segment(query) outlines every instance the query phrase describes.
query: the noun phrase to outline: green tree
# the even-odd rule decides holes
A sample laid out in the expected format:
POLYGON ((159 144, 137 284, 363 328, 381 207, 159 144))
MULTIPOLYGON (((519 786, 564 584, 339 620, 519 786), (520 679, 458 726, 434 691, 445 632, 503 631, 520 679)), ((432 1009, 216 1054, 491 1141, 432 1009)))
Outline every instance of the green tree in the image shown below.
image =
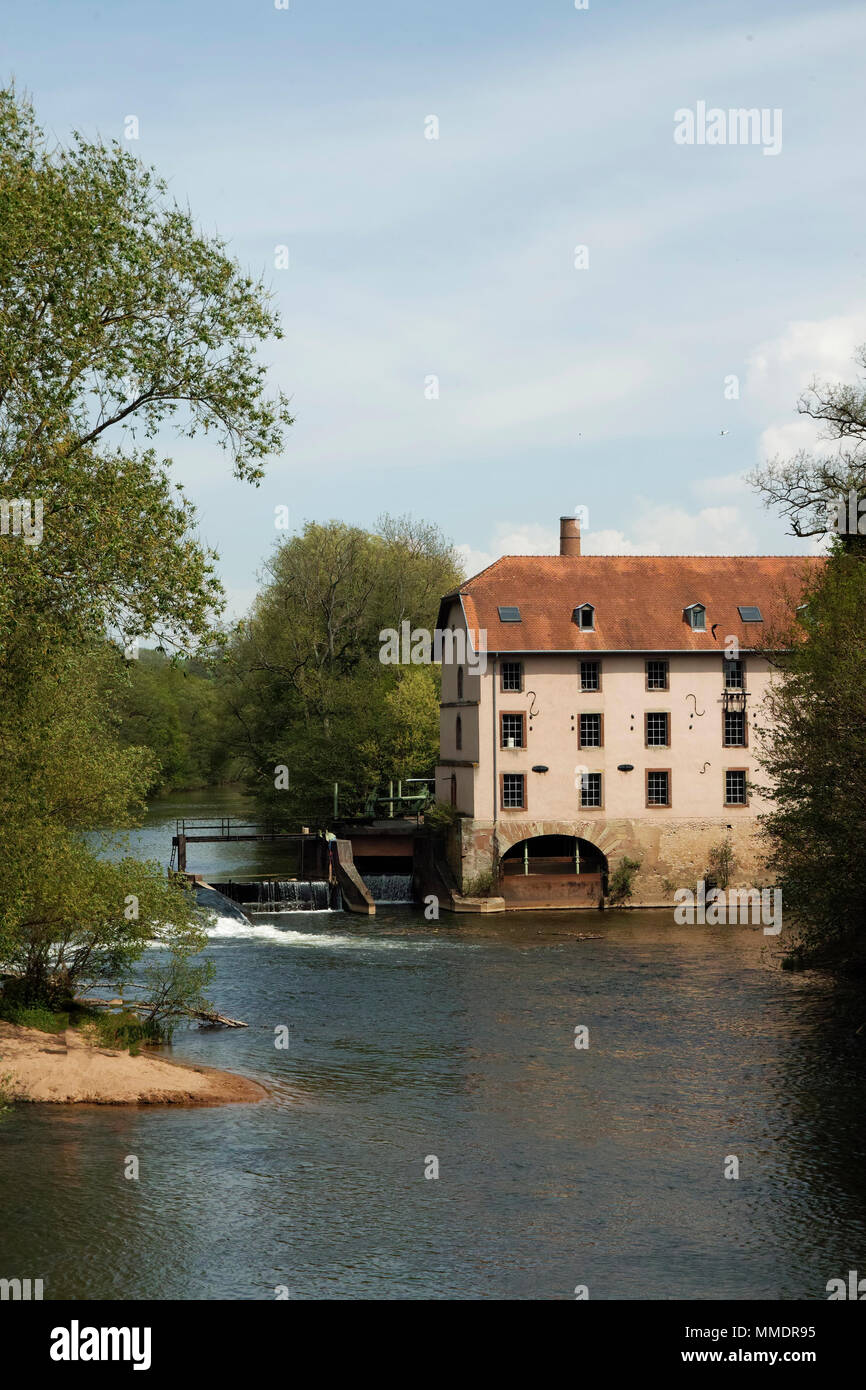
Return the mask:
POLYGON ((763 819, 768 863, 780 888, 786 924, 791 928, 789 960, 793 963, 822 962, 866 966, 866 645, 863 634, 866 615, 866 564, 861 556, 837 550, 817 580, 805 594, 799 632, 772 644, 784 649, 773 657, 778 672, 765 703, 766 731, 759 759, 776 806, 763 819))
POLYGON ((401 667, 380 662, 380 630, 400 630, 403 621, 433 631, 440 596, 460 582, 457 555, 436 529, 407 519, 383 517, 374 533, 338 522, 306 525, 303 532, 278 546, 267 567, 268 581, 233 641, 224 664, 224 690, 235 728, 232 749, 245 766, 249 783, 266 814, 293 823, 329 820, 334 782, 339 782, 342 809, 363 809, 368 797, 390 780, 431 772, 438 752, 438 670, 433 667, 401 667), (280 767, 288 769, 289 787, 275 785, 280 767))
POLYGON ((264 288, 230 259, 222 242, 199 233, 189 212, 168 198, 164 183, 117 144, 90 143, 77 134, 67 148, 47 143, 29 104, 11 88, 0 91, 0 498, 43 507, 41 536, 0 535, 0 920, 0 957, 23 975, 22 989, 52 997, 86 978, 107 978, 138 960, 146 941, 161 935, 178 968, 201 943, 188 896, 149 865, 106 862, 86 833, 135 823, 157 768, 151 753, 124 744, 105 709, 119 705, 126 677, 104 638, 160 635, 165 644, 188 647, 206 638, 222 601, 212 553, 196 539, 194 509, 149 441, 168 423, 184 435, 208 434, 231 456, 237 477, 258 483, 266 455, 279 451, 291 417, 284 396, 268 397, 257 345, 281 331, 264 288), (138 898, 138 917, 127 915, 127 896, 138 898))
MULTIPOLYGON (((835 451, 799 452, 789 460, 774 460, 752 477, 768 506, 777 506, 788 519, 793 535, 823 537, 830 542, 826 563, 792 600, 800 607, 791 631, 768 634, 766 655, 777 671, 765 705, 759 759, 774 808, 762 819, 768 863, 782 892, 786 926, 790 928, 789 964, 820 962, 861 969, 866 965, 866 860, 863 850, 866 814, 866 536, 836 529, 838 503, 853 489, 858 499, 866 495, 866 390, 860 385, 814 383, 801 400, 799 410, 822 423, 824 440, 836 445, 835 451)), ((857 352, 857 364, 866 368, 866 346, 857 352)))
POLYGON ((108 624, 128 638, 166 628, 177 642, 202 637, 221 598, 211 553, 193 537, 194 509, 151 446, 139 448, 169 421, 185 435, 209 434, 232 455, 236 476, 258 482, 264 456, 279 450, 290 416, 284 396, 265 396, 265 368, 256 358, 256 343, 281 333, 264 288, 229 258, 222 242, 199 233, 189 212, 168 199, 164 183, 117 144, 90 143, 77 135, 69 148, 48 146, 29 105, 11 89, 0 91, 0 485, 6 498, 42 499, 45 536, 35 547, 5 538, 0 550, 0 637, 8 661, 24 640, 31 646, 108 624))
POLYGON ((167 880, 158 863, 141 863, 124 853, 110 827, 127 824, 143 811, 143 794, 154 773, 153 757, 142 748, 124 748, 115 737, 115 721, 103 697, 110 677, 122 660, 113 648, 104 644, 47 655, 40 673, 31 680, 13 721, 0 719, 0 759, 5 772, 0 784, 0 822, 4 827, 0 852, 0 959, 13 977, 18 1000, 61 1005, 76 989, 99 981, 124 981, 151 941, 157 941, 175 967, 201 948, 205 941, 191 895, 167 880))
POLYGON ((120 692, 118 734, 124 745, 148 747, 158 760, 153 787, 161 791, 209 786, 229 779, 233 771, 226 741, 221 693, 215 677, 214 663, 196 658, 168 658, 163 652, 142 648, 137 659, 128 663, 126 684, 120 692))

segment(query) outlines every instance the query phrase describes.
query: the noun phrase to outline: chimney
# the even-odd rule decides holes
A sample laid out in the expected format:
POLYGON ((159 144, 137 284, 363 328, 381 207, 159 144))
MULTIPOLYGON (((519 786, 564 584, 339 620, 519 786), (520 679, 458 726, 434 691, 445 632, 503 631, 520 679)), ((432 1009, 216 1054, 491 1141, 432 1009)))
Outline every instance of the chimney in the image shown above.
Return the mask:
POLYGON ((560 556, 579 557, 581 553, 581 542, 580 521, 573 517, 560 517, 560 556))

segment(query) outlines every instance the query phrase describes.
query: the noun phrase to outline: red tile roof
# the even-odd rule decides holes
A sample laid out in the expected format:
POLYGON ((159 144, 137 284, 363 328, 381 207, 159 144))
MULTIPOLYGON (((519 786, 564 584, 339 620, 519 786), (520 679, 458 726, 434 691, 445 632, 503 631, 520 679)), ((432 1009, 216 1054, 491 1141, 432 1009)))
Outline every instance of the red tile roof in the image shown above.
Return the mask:
MULTIPOLYGON (((464 583, 459 589, 469 629, 487 629, 487 651, 634 651, 720 650, 729 636, 736 636, 744 650, 762 645, 771 629, 787 625, 808 578, 822 562, 818 557, 792 556, 506 556, 464 583), (580 630, 572 618, 574 607, 585 602, 595 606, 595 631, 580 630), (683 618, 683 609, 696 602, 706 606, 706 632, 693 630, 683 618), (763 623, 742 623, 737 609, 750 604, 760 607, 763 623), (499 622, 498 606, 519 606, 521 623, 499 622)), ((444 626, 444 613, 457 594, 444 598, 439 623, 444 626)))

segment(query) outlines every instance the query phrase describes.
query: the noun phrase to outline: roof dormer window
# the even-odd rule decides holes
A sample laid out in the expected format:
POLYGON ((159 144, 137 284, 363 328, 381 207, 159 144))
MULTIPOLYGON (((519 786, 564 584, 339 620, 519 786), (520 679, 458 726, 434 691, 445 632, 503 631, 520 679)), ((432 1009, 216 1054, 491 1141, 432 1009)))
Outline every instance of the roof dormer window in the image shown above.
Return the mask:
POLYGON ((688 605, 684 610, 684 619, 694 631, 706 631, 706 609, 704 605, 699 603, 688 605))
POLYGON ((595 610, 594 606, 588 603, 584 603, 574 608, 573 615, 573 620, 582 631, 594 631, 595 627, 594 618, 595 610))

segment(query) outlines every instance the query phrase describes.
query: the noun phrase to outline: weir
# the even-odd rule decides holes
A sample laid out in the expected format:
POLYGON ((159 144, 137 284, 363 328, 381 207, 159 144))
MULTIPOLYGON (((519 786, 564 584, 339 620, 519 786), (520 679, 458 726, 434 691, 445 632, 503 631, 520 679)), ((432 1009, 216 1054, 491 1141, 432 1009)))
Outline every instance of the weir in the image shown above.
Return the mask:
POLYGON ((222 818, 204 821, 177 820, 169 870, 201 885, 202 875, 188 872, 188 847, 201 843, 250 842, 277 844, 286 849, 285 868, 279 873, 259 875, 254 872, 235 879, 211 881, 209 886, 247 912, 344 910, 374 916, 377 904, 425 902, 432 893, 445 909, 451 904, 457 889, 434 837, 420 825, 418 816, 381 819, 371 817, 334 823, 333 832, 290 832, 277 825, 222 818))
POLYGON ((324 880, 302 880, 268 877, 259 879, 215 881, 210 886, 232 901, 238 903, 248 912, 323 911, 340 908, 341 896, 337 884, 324 880))

